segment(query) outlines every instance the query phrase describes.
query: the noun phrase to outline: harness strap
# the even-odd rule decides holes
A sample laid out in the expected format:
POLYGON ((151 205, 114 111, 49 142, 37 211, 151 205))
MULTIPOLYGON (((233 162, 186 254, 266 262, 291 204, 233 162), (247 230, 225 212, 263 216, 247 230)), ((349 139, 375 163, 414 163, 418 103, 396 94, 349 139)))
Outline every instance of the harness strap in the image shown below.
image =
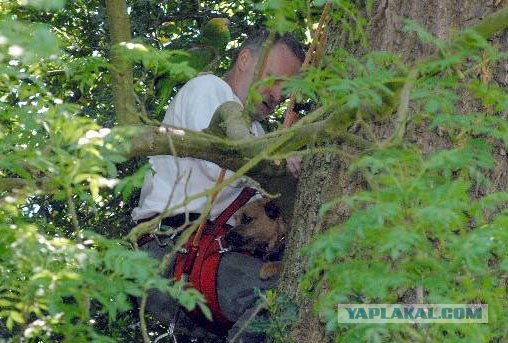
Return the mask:
MULTIPOLYGON (((199 252, 196 257, 195 262, 189 276, 188 280, 190 285, 201 293, 205 298, 207 305, 212 313, 213 321, 207 320, 201 311, 197 308, 189 312, 190 317, 195 321, 208 330, 217 334, 222 335, 226 333, 233 325, 222 313, 220 308, 216 286, 218 268, 221 256, 220 249, 220 245, 217 239, 223 239, 227 230, 225 226, 216 228, 207 224, 199 245, 199 252)), ((184 267, 186 255, 182 254, 178 254, 176 259, 173 276, 176 280, 180 280, 184 272, 184 267)), ((187 249, 191 248, 193 236, 186 244, 187 249)))
POLYGON ((213 321, 211 322, 207 320, 199 309, 189 312, 190 316, 201 325, 210 331, 219 334, 224 334, 232 327, 233 323, 228 320, 223 314, 219 303, 217 291, 217 274, 223 246, 223 240, 227 231, 227 227, 226 223, 237 210, 247 203, 256 192, 254 188, 245 187, 233 202, 217 217, 215 221, 204 226, 198 248, 192 244, 198 232, 194 233, 186 243, 188 254, 177 254, 173 275, 176 280, 180 280, 184 274, 189 275, 189 282, 191 286, 203 294, 212 313, 213 321))
POLYGON ((245 187, 233 202, 213 221, 215 227, 220 227, 224 226, 234 213, 243 206, 255 195, 256 191, 254 188, 249 187, 245 187))
MULTIPOLYGON (((240 193, 226 209, 214 220, 213 224, 213 228, 216 230, 221 227, 224 226, 234 213, 249 201, 256 192, 255 188, 248 187, 244 187, 240 193)), ((194 237, 192 241, 193 243, 189 248, 189 252, 186 258, 184 268, 184 273, 188 275, 192 271, 199 249, 199 242, 206 223, 202 223, 198 228, 194 237)))

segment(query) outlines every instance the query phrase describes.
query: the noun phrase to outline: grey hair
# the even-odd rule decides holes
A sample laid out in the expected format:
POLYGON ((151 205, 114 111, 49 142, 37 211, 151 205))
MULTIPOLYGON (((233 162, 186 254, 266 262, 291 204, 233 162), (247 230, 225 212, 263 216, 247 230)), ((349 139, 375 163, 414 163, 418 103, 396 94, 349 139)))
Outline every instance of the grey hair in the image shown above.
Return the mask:
MULTIPOLYGON (((263 47, 263 45, 270 35, 270 30, 262 28, 264 29, 259 29, 252 34, 248 36, 237 51, 234 57, 233 62, 235 62, 240 52, 245 49, 249 49, 254 55, 258 56, 263 47)), ((305 59, 305 54, 304 47, 294 36, 288 33, 281 35, 275 32, 274 37, 273 45, 279 44, 283 44, 288 47, 293 54, 303 63, 305 59)))

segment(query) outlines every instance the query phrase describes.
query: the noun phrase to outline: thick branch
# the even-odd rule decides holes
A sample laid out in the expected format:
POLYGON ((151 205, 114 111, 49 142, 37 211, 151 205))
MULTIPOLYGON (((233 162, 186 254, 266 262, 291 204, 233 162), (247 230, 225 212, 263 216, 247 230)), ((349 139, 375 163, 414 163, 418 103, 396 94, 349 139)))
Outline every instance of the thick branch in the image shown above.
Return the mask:
POLYGON ((33 184, 28 181, 24 179, 20 178, 0 178, 0 191, 18 189, 20 189, 33 184))
POLYGON ((162 155, 172 155, 172 145, 180 157, 192 157, 207 160, 229 169, 236 170, 243 165, 258 152, 262 151, 268 146, 284 136, 292 134, 290 138, 274 152, 277 154, 281 154, 297 150, 312 142, 321 142, 333 139, 337 139, 362 149, 367 147, 368 143, 345 132, 345 128, 336 126, 335 117, 345 115, 343 111, 338 111, 329 117, 329 118, 304 125, 297 125, 292 128, 271 133, 264 136, 233 141, 210 134, 168 126, 157 127, 151 126, 120 127, 114 130, 122 137, 127 135, 131 137, 128 146, 121 153, 127 157, 162 155))
MULTIPOLYGON (((286 176, 286 162, 282 159, 278 160, 272 157, 279 155, 284 156, 302 148, 312 142, 317 143, 332 140, 338 140, 350 145, 363 149, 368 147, 367 142, 350 134, 342 132, 336 125, 333 118, 343 112, 338 111, 326 119, 303 125, 296 125, 292 128, 270 133, 264 136, 234 141, 202 132, 183 129, 167 126, 158 127, 141 125, 135 126, 123 126, 115 128, 108 137, 108 145, 119 146, 115 151, 125 157, 130 158, 142 156, 167 155, 172 155, 176 153, 179 157, 191 157, 210 161, 222 167, 236 171, 248 164, 253 157, 262 156, 255 165, 248 169, 247 174, 261 183, 263 187, 267 187, 267 183, 271 178, 286 176)), ((33 185, 33 182, 15 178, 0 179, 0 190, 8 190, 33 185)), ((43 189, 49 187, 47 178, 35 181, 37 186, 43 189)))
POLYGON ((36 186, 41 189, 49 192, 54 191, 55 187, 48 182, 50 180, 46 177, 42 177, 35 180, 28 180, 21 178, 0 178, 0 191, 11 191, 15 189, 22 189, 29 186, 36 186))
MULTIPOLYGON (((291 138, 276 151, 277 154, 283 153, 299 149, 311 142, 336 137, 337 133, 329 130, 329 120, 323 120, 318 122, 269 135, 265 137, 259 137, 236 141, 229 140, 205 133, 167 126, 163 127, 143 126, 117 128, 114 132, 123 137, 127 132, 130 137, 129 143, 121 153, 128 158, 142 156, 165 155, 171 155, 173 146, 180 157, 191 157, 211 161, 225 168, 236 170, 242 166, 251 158, 254 151, 262 151, 269 145, 289 133, 294 133, 291 138)), ((285 161, 263 161, 249 174, 262 174, 266 176, 274 176, 285 174, 285 161)))
POLYGON ((508 26, 508 6, 488 16, 482 20, 482 22, 470 28, 480 34, 483 38, 487 39, 499 32, 507 28, 508 26))
POLYGON ((137 114, 135 100, 133 96, 134 92, 133 83, 133 76, 132 65, 128 60, 123 57, 119 44, 123 42, 129 42, 132 40, 130 22, 127 12, 127 6, 125 0, 106 0, 106 8, 111 44, 111 60, 113 68, 111 68, 113 97, 118 123, 122 125, 135 124, 139 123, 139 118, 137 114))
POLYGON ((156 127, 152 126, 140 126, 138 127, 123 127, 117 128, 122 137, 126 131, 130 132, 131 138, 129 146, 122 153, 129 157, 161 155, 172 155, 172 146, 175 149, 180 157, 192 157, 211 161, 220 164, 225 167, 235 170, 245 163, 247 159, 244 159, 238 147, 234 142, 201 132, 167 126, 156 127))

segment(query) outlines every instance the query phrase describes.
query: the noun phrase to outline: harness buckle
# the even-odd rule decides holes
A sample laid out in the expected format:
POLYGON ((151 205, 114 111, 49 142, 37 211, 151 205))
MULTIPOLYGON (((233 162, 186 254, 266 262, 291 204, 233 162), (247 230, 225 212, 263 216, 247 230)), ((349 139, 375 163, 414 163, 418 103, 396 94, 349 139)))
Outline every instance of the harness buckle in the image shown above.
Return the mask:
POLYGON ((157 234, 153 233, 155 234, 153 234, 154 238, 158 244, 160 248, 161 247, 166 247, 168 244, 168 242, 162 242, 157 234))
POLYGON ((221 254, 227 252, 228 252, 232 249, 229 247, 224 247, 222 244, 222 236, 218 236, 218 237, 214 239, 216 240, 219 246, 219 250, 218 253, 221 254))
MULTIPOLYGON (((162 242, 157 234, 158 233, 153 233, 153 236, 157 243, 158 243, 159 247, 166 247, 168 244, 168 242, 162 242)), ((158 231, 162 230, 161 229, 161 227, 162 221, 159 221, 158 227, 158 231)))

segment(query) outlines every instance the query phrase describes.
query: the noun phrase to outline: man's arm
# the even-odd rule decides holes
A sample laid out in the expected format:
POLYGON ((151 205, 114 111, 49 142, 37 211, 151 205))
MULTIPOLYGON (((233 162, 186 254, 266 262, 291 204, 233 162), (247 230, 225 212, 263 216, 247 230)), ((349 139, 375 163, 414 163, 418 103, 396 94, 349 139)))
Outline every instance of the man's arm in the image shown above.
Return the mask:
MULTIPOLYGON (((240 104, 236 102, 231 101, 225 103, 218 107, 213 116, 209 126, 205 131, 205 132, 213 134, 217 136, 229 138, 233 140, 238 140, 253 136, 250 131, 250 127, 252 123, 249 115, 245 112, 240 104)), ((298 178, 300 173, 302 156, 292 156, 287 159, 287 169, 294 178, 298 178)), ((253 155, 258 153, 263 149, 260 147, 256 148, 252 148, 251 154, 253 155)))
POLYGON ((233 101, 224 103, 218 107, 213 116, 209 126, 205 131, 218 136, 229 138, 233 140, 238 140, 248 138, 249 136, 253 136, 250 131, 251 121, 250 116, 243 111, 243 107, 238 103, 233 101))

